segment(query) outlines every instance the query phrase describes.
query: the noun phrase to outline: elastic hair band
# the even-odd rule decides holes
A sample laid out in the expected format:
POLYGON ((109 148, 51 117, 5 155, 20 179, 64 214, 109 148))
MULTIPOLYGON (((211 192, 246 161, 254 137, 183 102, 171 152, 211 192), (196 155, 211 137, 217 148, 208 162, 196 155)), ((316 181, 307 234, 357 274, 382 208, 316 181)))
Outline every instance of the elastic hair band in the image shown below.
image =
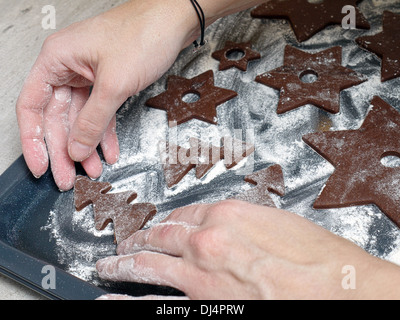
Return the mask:
POLYGON ((197 0, 190 0, 195 9, 197 14, 200 21, 201 33, 200 43, 199 44, 197 40, 193 43, 196 49, 197 48, 198 48, 205 45, 206 43, 204 37, 205 39, 205 16, 203 11, 200 5, 198 4, 197 0))

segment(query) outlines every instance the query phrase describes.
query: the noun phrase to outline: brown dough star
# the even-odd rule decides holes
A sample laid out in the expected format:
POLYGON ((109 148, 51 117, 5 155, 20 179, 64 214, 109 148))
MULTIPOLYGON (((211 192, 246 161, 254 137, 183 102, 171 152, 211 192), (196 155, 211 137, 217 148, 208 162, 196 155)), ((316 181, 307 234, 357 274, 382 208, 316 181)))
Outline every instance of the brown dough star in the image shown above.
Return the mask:
POLYGON ((349 206, 374 204, 400 227, 400 167, 391 167, 385 166, 380 162, 385 156, 400 156, 400 113, 379 97, 375 97, 372 102, 372 107, 361 127, 357 130, 319 132, 304 136, 303 140, 335 167, 335 171, 328 180, 324 189, 314 204, 314 208, 319 209, 340 208, 349 206))
POLYGON ((345 16, 342 12, 342 7, 349 5, 353 6, 356 10, 356 28, 369 29, 370 25, 357 7, 357 4, 363 0, 326 0, 321 3, 311 3, 307 0, 271 0, 255 8, 250 14, 256 18, 267 18, 288 19, 291 24, 298 41, 302 42, 307 40, 328 26, 337 24, 341 25, 342 21, 345 16))
POLYGON ((247 71, 248 63, 251 61, 256 60, 261 58, 260 54, 252 49, 251 43, 238 43, 227 41, 224 48, 220 50, 213 53, 212 57, 220 61, 219 70, 221 71, 229 69, 234 67, 238 69, 243 71, 247 71), (239 59, 229 59, 229 54, 234 52, 238 52, 244 55, 239 59))
POLYGON ((377 34, 372 36, 366 36, 356 39, 357 43, 362 47, 376 54, 382 59, 381 78, 382 82, 394 79, 400 76, 400 15, 385 10, 383 20, 383 32, 377 34))
POLYGON ((211 70, 191 79, 188 79, 177 76, 170 76, 168 79, 167 91, 149 100, 145 103, 150 107, 167 111, 169 124, 172 127, 183 123, 193 119, 197 119, 203 121, 213 124, 217 124, 217 114, 216 107, 221 104, 237 96, 237 92, 217 87, 214 84, 214 74, 211 70), (183 97, 188 94, 195 94, 200 98, 194 102, 184 102, 183 97))
POLYGON ((278 115, 308 104, 312 104, 334 114, 340 112, 340 91, 362 83, 368 79, 366 77, 352 70, 342 66, 342 47, 336 47, 320 52, 313 54, 302 51, 290 46, 286 46, 284 57, 284 65, 276 69, 258 76, 257 75, 256 81, 265 85, 280 90, 280 98, 277 110, 278 115), (315 78, 311 81, 306 79, 309 75, 315 78))
POLYGON ((279 165, 275 165, 254 173, 245 177, 245 181, 252 184, 256 186, 248 191, 237 196, 233 199, 249 202, 254 204, 266 206, 271 207, 276 207, 272 199, 269 194, 274 193, 278 195, 283 197, 285 194, 285 189, 284 178, 281 166, 279 165))

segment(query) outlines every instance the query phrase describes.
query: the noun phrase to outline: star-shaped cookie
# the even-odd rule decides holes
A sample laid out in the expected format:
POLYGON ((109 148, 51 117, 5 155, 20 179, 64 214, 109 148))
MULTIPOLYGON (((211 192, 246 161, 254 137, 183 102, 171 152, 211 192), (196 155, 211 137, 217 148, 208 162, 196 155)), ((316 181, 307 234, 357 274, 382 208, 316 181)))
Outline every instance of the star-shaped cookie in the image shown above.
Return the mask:
POLYGON ((334 114, 340 112, 340 92, 343 90, 359 84, 367 80, 366 77, 352 70, 342 66, 342 47, 334 47, 318 53, 308 53, 287 45, 285 49, 283 66, 261 75, 257 76, 256 81, 272 88, 280 90, 280 98, 277 110, 278 115, 308 104, 312 104, 334 114))
POLYGON ((350 5, 354 7, 356 11, 356 28, 369 29, 370 25, 357 7, 357 4, 363 0, 326 0, 321 3, 311 3, 307 0, 271 0, 255 8, 251 13, 252 16, 258 18, 281 18, 288 19, 291 24, 298 41, 301 42, 306 41, 329 25, 342 24, 342 21, 345 16, 342 12, 343 7, 350 5))
POLYGON ((382 59, 381 78, 382 82, 394 79, 400 76, 400 14, 396 14, 385 10, 383 18, 383 32, 377 34, 372 36, 366 36, 356 39, 357 43, 362 47, 376 54, 382 59))
POLYGON ((237 96, 237 93, 234 91, 214 86, 214 73, 210 70, 191 79, 187 79, 179 76, 169 76, 168 81, 167 90, 161 94, 148 100, 146 104, 150 107, 167 111, 168 119, 170 127, 176 126, 193 119, 197 119, 203 121, 213 124, 217 124, 217 112, 216 107, 221 104, 237 96), (185 102, 184 97, 190 94, 196 95, 199 100, 192 102, 185 102))
POLYGON ((248 63, 251 61, 261 59, 261 54, 253 50, 251 43, 236 43, 231 41, 227 41, 224 48, 213 53, 212 57, 220 61, 219 70, 221 71, 236 67, 235 68, 243 71, 247 71, 248 63), (236 52, 241 53, 242 57, 238 59, 231 59, 230 54, 236 52))
POLYGON ((340 208, 349 206, 374 204, 400 227, 400 167, 389 167, 382 164, 381 160, 388 156, 400 156, 400 113, 379 97, 375 97, 372 102, 372 106, 361 127, 357 130, 319 132, 306 135, 302 139, 335 167, 335 171, 328 180, 324 189, 314 204, 314 208, 319 209, 340 208))

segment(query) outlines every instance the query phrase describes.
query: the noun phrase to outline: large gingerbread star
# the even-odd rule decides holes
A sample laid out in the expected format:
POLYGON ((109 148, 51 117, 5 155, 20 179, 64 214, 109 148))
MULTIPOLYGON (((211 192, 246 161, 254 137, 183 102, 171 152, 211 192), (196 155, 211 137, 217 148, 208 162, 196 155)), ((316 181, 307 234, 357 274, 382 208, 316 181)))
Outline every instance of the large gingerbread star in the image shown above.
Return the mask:
POLYGON ((359 84, 367 80, 364 76, 342 66, 342 47, 335 47, 315 54, 304 52, 288 45, 285 49, 284 62, 283 66, 261 75, 257 76, 256 81, 272 88, 280 90, 280 99, 277 110, 278 115, 308 104, 312 104, 325 110, 331 113, 338 113, 340 110, 340 92, 343 90, 359 84), (307 80, 307 76, 311 76, 315 78, 307 80))
POLYGON ((224 48, 213 53, 212 57, 220 61, 219 71, 221 71, 229 69, 234 67, 238 69, 243 71, 247 71, 248 63, 251 61, 256 60, 261 58, 261 54, 253 50, 251 43, 236 43, 231 41, 227 41, 224 48), (242 57, 238 59, 230 59, 229 54, 235 52, 242 53, 242 57))
POLYGON ((354 7, 356 11, 356 28, 369 29, 370 25, 366 19, 362 14, 357 7, 357 4, 363 0, 326 0, 321 3, 310 3, 309 0, 271 0, 255 8, 251 13, 253 17, 260 18, 283 18, 289 20, 296 36, 300 43, 309 39, 327 26, 337 24, 341 25, 342 21, 345 16, 342 12, 343 7, 350 5, 354 7))
POLYGON ((145 103, 150 107, 167 111, 169 123, 170 127, 178 125, 193 119, 197 119, 203 121, 213 124, 217 124, 217 114, 216 107, 221 104, 237 96, 235 91, 217 87, 214 84, 214 73, 210 70, 196 77, 189 79, 177 76, 170 76, 168 79, 167 91, 149 100, 145 103), (185 102, 183 98, 189 94, 193 94, 197 96, 199 100, 192 102, 185 102))
POLYGON ((382 59, 381 78, 382 82, 394 79, 400 76, 400 14, 396 14, 388 11, 385 11, 383 19, 383 32, 377 34, 372 36, 367 36, 361 37, 356 40, 359 45, 377 55, 382 59))
POLYGON ((325 187, 314 204, 315 209, 322 209, 346 207, 350 206, 375 204, 393 221, 400 227, 400 167, 389 167, 382 164, 380 160, 390 155, 400 156, 400 113, 379 97, 375 97, 372 102, 372 107, 361 127, 357 130, 353 130, 330 132, 332 131, 309 134, 303 137, 304 141, 327 160, 335 166, 335 171, 327 182, 325 187))

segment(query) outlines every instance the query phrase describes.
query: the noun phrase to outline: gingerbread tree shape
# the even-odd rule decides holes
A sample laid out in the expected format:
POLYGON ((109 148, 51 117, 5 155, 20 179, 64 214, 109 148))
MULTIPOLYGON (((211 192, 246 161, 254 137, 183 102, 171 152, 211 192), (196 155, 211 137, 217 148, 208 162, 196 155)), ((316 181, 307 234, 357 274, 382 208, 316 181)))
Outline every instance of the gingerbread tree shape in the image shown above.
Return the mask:
POLYGON ((269 193, 274 193, 282 197, 285 195, 285 187, 283 174, 282 169, 280 165, 275 165, 254 173, 245 177, 245 181, 252 184, 256 186, 248 191, 238 195, 233 199, 249 202, 254 204, 266 206, 271 207, 276 207, 269 193))
POLYGON ((190 149, 186 149, 177 145, 167 144, 166 149, 161 151, 161 156, 164 169, 165 178, 168 186, 170 188, 179 183, 192 169, 196 168, 196 178, 200 179, 206 175, 219 161, 223 160, 227 170, 231 169, 244 159, 252 154, 255 150, 254 145, 235 139, 226 137, 222 139, 222 147, 218 147, 214 146, 195 138, 190 138, 190 149))
POLYGON ((118 244, 129 237, 136 232, 144 227, 147 222, 152 219, 157 212, 156 206, 152 204, 146 203, 130 204, 137 198, 137 194, 133 192, 112 193, 108 193, 112 188, 112 184, 105 182, 96 182, 82 176, 78 176, 75 183, 75 192, 74 196, 75 206, 79 212, 91 204, 93 205, 95 224, 96 230, 103 230, 112 222, 114 225, 115 242, 118 244))
POLYGON ((170 188, 179 183, 195 166, 192 161, 189 157, 190 150, 181 147, 174 144, 167 144, 166 149, 161 151, 161 160, 163 164, 164 174, 167 185, 170 188), (179 159, 182 154, 187 158, 184 162, 179 159))

